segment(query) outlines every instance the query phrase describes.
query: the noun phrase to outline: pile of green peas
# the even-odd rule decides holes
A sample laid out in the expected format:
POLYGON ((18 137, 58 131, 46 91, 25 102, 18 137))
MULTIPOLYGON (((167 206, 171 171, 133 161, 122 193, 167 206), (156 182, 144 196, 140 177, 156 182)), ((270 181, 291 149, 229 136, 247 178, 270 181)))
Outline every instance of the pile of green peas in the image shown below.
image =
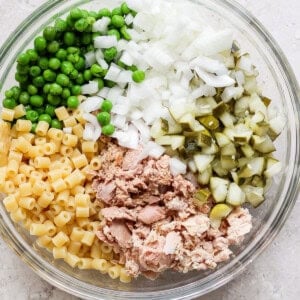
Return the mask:
MULTIPOLYGON (((135 12, 129 8, 125 2, 122 5, 111 10, 104 8, 98 12, 85 10, 77 8, 73 8, 65 19, 57 18, 54 25, 45 27, 42 34, 34 39, 34 48, 21 53, 18 57, 15 78, 19 84, 6 91, 2 106, 11 109, 22 103, 26 110, 26 114, 23 118, 32 121, 32 132, 34 132, 38 121, 45 121, 49 123, 50 127, 62 129, 64 124, 56 118, 55 109, 60 106, 64 106, 71 110, 77 108, 80 103, 78 97, 81 93, 81 86, 92 80, 97 81, 99 90, 105 87, 113 87, 116 83, 103 79, 108 71, 97 64, 93 64, 90 68, 86 68, 84 54, 90 51, 94 51, 93 39, 101 33, 94 33, 92 29, 94 22, 104 17, 110 18, 107 35, 115 35, 119 39, 131 40, 131 38, 127 31, 128 27, 125 23, 125 16, 130 13, 135 16, 135 12)), ((132 77, 135 82, 142 82, 145 77, 145 73, 134 66, 126 66, 117 60, 118 54, 117 48, 113 47, 108 49, 103 49, 104 58, 108 64, 113 62, 124 68, 132 71, 132 77)), ((110 112, 113 106, 109 100, 105 100, 97 116, 98 121, 102 126, 102 133, 109 136, 114 132, 114 128, 110 121, 110 112)))

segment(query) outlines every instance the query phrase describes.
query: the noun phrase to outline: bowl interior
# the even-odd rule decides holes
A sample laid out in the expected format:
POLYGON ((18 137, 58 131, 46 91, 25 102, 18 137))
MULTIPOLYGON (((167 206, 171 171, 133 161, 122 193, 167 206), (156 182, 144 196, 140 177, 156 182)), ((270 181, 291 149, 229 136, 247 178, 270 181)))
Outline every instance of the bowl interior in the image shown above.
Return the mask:
MULTIPOLYGON (((123 284, 95 271, 82 271, 78 269, 73 269, 63 262, 59 260, 54 261, 51 253, 36 246, 35 241, 21 226, 13 224, 1 204, 0 208, 1 216, 0 223, 4 237, 7 241, 19 254, 26 261, 42 276, 54 284, 79 296, 93 298, 99 297, 112 299, 117 296, 125 298, 163 299, 167 298, 182 299, 191 295, 200 295, 226 282, 249 262, 255 254, 261 251, 274 234, 284 215, 293 202, 298 175, 296 170, 298 163, 298 102, 295 101, 291 85, 282 64, 279 54, 274 52, 273 44, 264 37, 259 26, 235 7, 231 2, 212 0, 187 0, 184 5, 194 5, 195 15, 214 27, 219 28, 229 27, 233 29, 235 37, 245 52, 249 52, 259 72, 259 82, 264 95, 272 99, 272 106, 276 107, 287 116, 287 126, 276 142, 277 150, 275 156, 282 161, 284 168, 281 174, 277 176, 268 190, 266 201, 256 210, 250 208, 254 218, 254 228, 239 247, 235 247, 233 259, 229 262, 219 265, 217 269, 203 272, 191 272, 186 274, 167 272, 154 281, 147 280, 142 277, 130 284, 123 284)), ((114 7, 119 1, 99 0, 76 0, 74 1, 50 1, 31 16, 21 31, 17 31, 4 47, 0 60, 1 99, 3 99, 4 91, 14 84, 15 60, 20 52, 32 45, 33 38, 40 33, 41 29, 52 22, 57 16, 64 15, 73 6, 78 6, 98 11, 103 6, 114 7)))

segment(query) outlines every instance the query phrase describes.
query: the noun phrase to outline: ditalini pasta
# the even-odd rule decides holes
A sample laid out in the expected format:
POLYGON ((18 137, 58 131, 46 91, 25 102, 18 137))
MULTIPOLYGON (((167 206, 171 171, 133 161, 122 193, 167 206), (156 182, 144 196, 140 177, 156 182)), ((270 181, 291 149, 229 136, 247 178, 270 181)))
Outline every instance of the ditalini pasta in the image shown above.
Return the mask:
MULTIPOLYGON (((95 234, 101 224, 101 205, 94 203, 95 195, 91 183, 91 173, 101 167, 101 162, 98 157, 100 147, 97 142, 82 140, 85 121, 79 110, 72 115, 63 107, 56 109, 57 117, 72 129, 71 133, 64 133, 61 129, 49 128, 49 123, 42 121, 38 122, 35 135, 30 132, 32 123, 20 118, 11 129, 0 120, 0 143, 5 145, 0 152, 0 158, 5 157, 5 163, 0 159, 0 191, 7 195, 3 200, 4 206, 14 222, 19 222, 33 235, 37 237, 36 244, 51 251, 55 259, 62 259, 71 266, 81 269, 92 269, 108 274, 112 278, 118 278, 123 282, 130 282, 131 277, 127 275, 123 267, 115 263, 114 257, 116 256, 110 246, 99 241, 95 234)), ((22 117, 25 108, 21 105, 12 110, 2 110, 2 117, 8 121, 15 115, 22 117)))

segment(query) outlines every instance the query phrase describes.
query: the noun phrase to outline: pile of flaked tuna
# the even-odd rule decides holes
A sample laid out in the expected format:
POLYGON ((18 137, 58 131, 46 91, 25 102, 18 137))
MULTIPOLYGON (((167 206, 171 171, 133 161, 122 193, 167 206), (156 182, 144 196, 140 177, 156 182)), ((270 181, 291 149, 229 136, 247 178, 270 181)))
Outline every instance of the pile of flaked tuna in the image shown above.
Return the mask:
POLYGON ((97 234, 99 239, 112 246, 115 253, 119 254, 119 262, 125 265, 127 272, 134 277, 142 274, 150 278, 155 278, 163 271, 169 269, 185 272, 192 270, 203 270, 216 267, 217 263, 228 260, 232 252, 228 246, 239 244, 251 229, 251 216, 246 208, 237 208, 223 221, 218 229, 212 227, 208 215, 212 205, 210 201, 200 206, 194 205, 193 196, 197 187, 193 180, 188 180, 181 175, 173 176, 169 168, 170 156, 164 155, 157 159, 148 157, 137 163, 137 158, 143 149, 133 150, 126 149, 106 139, 104 148, 101 154, 102 168, 95 174, 93 186, 97 193, 97 199, 106 206, 101 210, 103 217, 102 225, 97 234))

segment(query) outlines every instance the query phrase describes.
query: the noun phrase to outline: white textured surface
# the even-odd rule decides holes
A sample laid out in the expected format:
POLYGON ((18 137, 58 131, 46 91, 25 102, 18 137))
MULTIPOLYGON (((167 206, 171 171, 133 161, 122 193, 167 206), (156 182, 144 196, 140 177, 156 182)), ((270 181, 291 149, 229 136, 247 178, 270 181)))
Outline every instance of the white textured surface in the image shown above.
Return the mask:
MULTIPOLYGON (((253 263, 247 269, 243 274, 229 284, 210 294, 199 299, 202 300, 244 300, 248 299, 263 300, 300 300, 300 202, 298 201, 289 219, 276 239, 268 249, 253 263)), ((294 69, 296 76, 300 82, 300 0, 238 0, 238 2, 251 11, 264 25, 268 29, 284 51, 294 69)), ((36 300, 72 300, 77 298, 69 295, 51 286, 37 276, 0 240, 0 300, 21 300, 25 299, 36 300)), ((14 28, 38 5, 42 4, 44 0, 0 0, 1 17, 0 22, 0 44, 2 44, 14 28)))

